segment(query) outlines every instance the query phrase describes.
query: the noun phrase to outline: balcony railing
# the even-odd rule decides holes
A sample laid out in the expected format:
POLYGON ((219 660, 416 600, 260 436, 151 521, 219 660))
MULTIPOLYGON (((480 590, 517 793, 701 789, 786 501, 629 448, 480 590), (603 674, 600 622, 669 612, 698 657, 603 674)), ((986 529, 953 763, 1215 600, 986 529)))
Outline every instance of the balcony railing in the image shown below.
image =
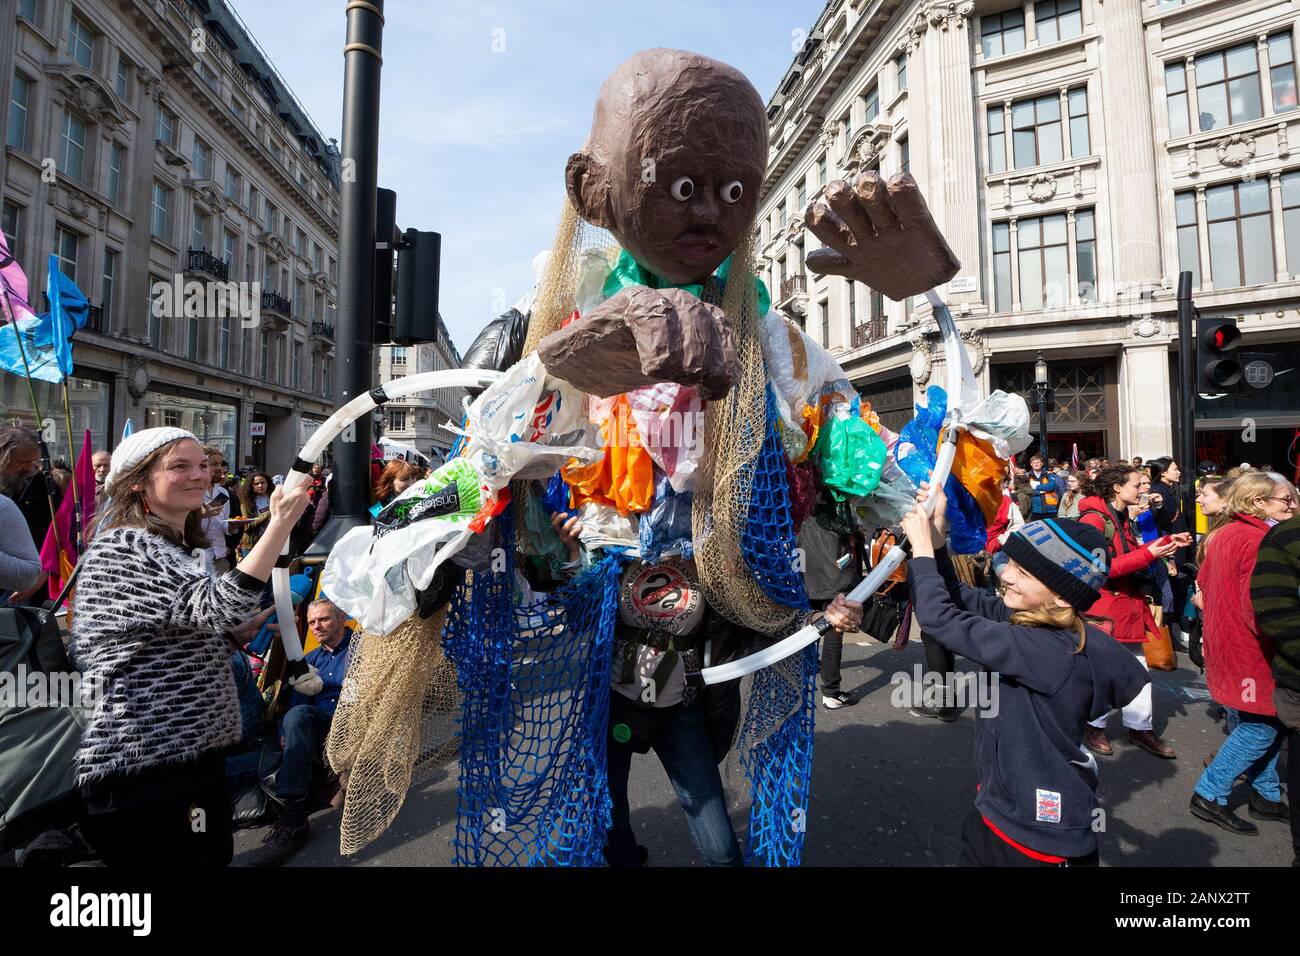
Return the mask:
POLYGON ((98 333, 104 333, 103 320, 103 310, 101 306, 92 306, 88 306, 88 314, 86 326, 86 330, 98 333))
POLYGON ((806 274, 800 273, 796 273, 785 278, 782 282, 780 290, 780 301, 784 302, 796 294, 807 294, 807 278, 806 274))
POLYGON ((888 335, 888 324, 887 317, 883 315, 877 315, 864 322, 854 325, 852 331, 852 347, 861 347, 883 339, 888 335))
POLYGON ((280 293, 263 291, 261 295, 261 303, 260 307, 262 311, 276 313, 287 317, 291 316, 291 301, 280 293))
POLYGON ((204 273, 223 282, 228 280, 228 264, 222 259, 215 256, 204 250, 188 249, 188 272, 204 273))
POLYGON ((318 337, 326 339, 333 340, 334 336, 334 325, 314 320, 311 324, 311 336, 318 337))

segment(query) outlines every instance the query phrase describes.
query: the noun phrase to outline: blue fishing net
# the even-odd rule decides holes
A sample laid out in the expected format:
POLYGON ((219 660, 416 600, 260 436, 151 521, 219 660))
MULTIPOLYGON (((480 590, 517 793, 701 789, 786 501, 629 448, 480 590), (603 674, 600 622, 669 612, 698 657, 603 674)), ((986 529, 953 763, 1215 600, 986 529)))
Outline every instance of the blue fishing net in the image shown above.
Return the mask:
MULTIPOLYGON (((747 864, 771 866, 798 865, 801 859, 810 792, 818 649, 815 643, 799 653, 755 673, 739 738, 739 763, 751 785, 751 809, 745 853, 747 864)), ((742 556, 764 594, 783 606, 807 610, 809 604, 801 575, 795 566, 795 540, 785 459, 777 430, 777 409, 770 384, 767 390, 767 436, 753 468, 748 520, 741 542, 742 556)))
POLYGON ((515 590, 513 508, 498 516, 505 567, 495 572, 477 572, 459 590, 451 605, 443 638, 444 652, 454 662, 464 701, 462 713, 459 800, 454 855, 457 866, 600 865, 611 814, 606 772, 606 743, 611 662, 620 558, 610 556, 540 602, 522 605, 515 590))
POLYGON ((750 505, 746 526, 741 536, 741 553, 758 586, 774 602, 787 607, 807 609, 809 605, 802 578, 795 563, 795 538, 785 457, 777 426, 778 416, 773 388, 769 382, 766 391, 766 437, 752 468, 750 505))

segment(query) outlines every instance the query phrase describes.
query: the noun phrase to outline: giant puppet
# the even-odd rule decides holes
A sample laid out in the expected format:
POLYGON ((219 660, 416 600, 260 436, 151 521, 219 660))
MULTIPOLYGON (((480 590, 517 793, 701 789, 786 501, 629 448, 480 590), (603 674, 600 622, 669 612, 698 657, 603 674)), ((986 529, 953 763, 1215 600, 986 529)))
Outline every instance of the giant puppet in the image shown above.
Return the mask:
MULTIPOLYGON (((746 861, 778 865, 800 861, 809 799, 817 647, 802 639, 795 654, 772 653, 815 618, 803 589, 794 533, 815 507, 829 508, 870 530, 900 518, 925 467, 934 467, 941 406, 904 442, 883 427, 826 349, 771 309, 769 292, 755 276, 754 222, 768 157, 767 121, 761 96, 739 71, 699 54, 656 48, 620 64, 600 89, 588 140, 565 166, 567 202, 536 292, 478 336, 455 383, 482 389, 462 423, 457 457, 390 505, 372 528, 354 529, 329 558, 323 587, 367 629, 330 738, 330 760, 353 775, 347 798, 366 840, 393 819, 415 765, 428 760, 427 721, 459 710, 456 739, 439 751, 461 756, 456 861, 469 864, 636 863, 637 851, 627 814, 626 779, 632 753, 656 750, 677 787, 701 851, 711 862, 736 862, 717 772, 701 772, 701 748, 711 764, 734 750, 750 784, 746 861), (741 695, 740 680, 716 681, 729 662, 760 659, 767 661, 741 695)), ((865 283, 895 299, 925 293, 950 279, 959 267, 910 174, 884 180, 871 171, 851 182, 833 181, 805 219, 823 246, 806 258, 810 269, 865 283)), ((1004 416, 964 456, 993 477, 1021 429, 1004 416)), ((397 394, 432 385, 417 377, 358 398, 339 415, 348 421, 397 394)), ((331 432, 325 427, 301 456, 314 458, 331 432)), ((841 621, 854 606, 838 601, 841 621)))

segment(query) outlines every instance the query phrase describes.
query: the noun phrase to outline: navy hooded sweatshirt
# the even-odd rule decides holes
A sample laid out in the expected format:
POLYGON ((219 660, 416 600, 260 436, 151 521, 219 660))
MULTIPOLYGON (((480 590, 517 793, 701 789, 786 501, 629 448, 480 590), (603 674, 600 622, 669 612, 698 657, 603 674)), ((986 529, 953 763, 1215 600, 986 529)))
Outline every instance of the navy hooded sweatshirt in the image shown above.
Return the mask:
POLYGON ((1054 628, 1012 625, 1011 612, 998 596, 959 584, 945 549, 932 558, 913 558, 909 563, 909 581, 915 614, 925 632, 946 648, 999 674, 995 716, 976 715, 976 761, 980 787, 974 804, 984 817, 1014 841, 1041 853, 1065 857, 1084 857, 1098 848, 1093 823, 1098 776, 1095 760, 1083 747, 1084 724, 1132 701, 1149 681, 1148 674, 1131 653, 1099 629, 1088 626, 1084 651, 1074 654, 1078 633, 1054 628))

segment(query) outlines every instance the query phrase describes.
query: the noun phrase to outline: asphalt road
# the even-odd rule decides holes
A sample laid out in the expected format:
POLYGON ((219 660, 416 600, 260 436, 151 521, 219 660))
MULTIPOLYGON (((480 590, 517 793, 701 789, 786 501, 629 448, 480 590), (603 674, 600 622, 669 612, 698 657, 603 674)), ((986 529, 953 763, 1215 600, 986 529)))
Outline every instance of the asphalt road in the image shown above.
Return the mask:
MULTIPOLYGON (((813 784, 804 864, 820 866, 952 865, 958 856, 960 824, 974 797, 974 712, 969 708, 951 725, 913 716, 895 703, 896 674, 908 680, 923 657, 917 640, 899 653, 875 642, 860 647, 849 639, 844 650, 843 687, 863 694, 860 704, 830 712, 818 705, 813 784)), ((1101 777, 1099 796, 1106 815, 1101 844, 1103 866, 1288 866, 1293 856, 1286 824, 1261 822, 1258 837, 1235 836, 1190 816, 1188 802, 1205 757, 1223 741, 1223 723, 1198 671, 1182 655, 1176 672, 1153 673, 1157 732, 1177 751, 1178 760, 1161 760, 1129 744, 1116 713, 1110 722, 1114 757, 1099 758, 1101 777)), ((393 824, 376 842, 350 858, 338 853, 339 812, 328 810, 312 816, 313 839, 289 864, 299 866, 445 866, 451 864, 456 805, 454 763, 412 790, 393 824)), ((700 865, 674 791, 653 754, 635 759, 630 784, 633 823, 640 842, 651 849, 650 865, 700 865)), ((731 759, 725 776, 732 799, 732 817, 743 845, 747 812, 744 782, 731 759)), ((236 834, 236 866, 246 861, 267 830, 251 830, 236 834)), ((1244 817, 1247 789, 1239 783, 1232 800, 1244 817)), ((958 669, 975 670, 968 662, 958 659, 958 669)))

